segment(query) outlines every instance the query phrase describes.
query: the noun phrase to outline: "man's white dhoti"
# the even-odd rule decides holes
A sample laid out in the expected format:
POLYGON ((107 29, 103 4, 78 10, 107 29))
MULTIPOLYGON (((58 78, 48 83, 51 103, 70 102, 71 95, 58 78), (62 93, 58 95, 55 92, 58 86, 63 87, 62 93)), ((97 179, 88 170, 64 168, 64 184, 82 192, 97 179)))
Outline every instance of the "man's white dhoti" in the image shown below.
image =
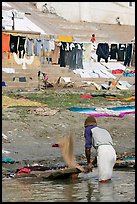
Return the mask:
POLYGON ((116 153, 112 145, 100 145, 97 150, 97 163, 99 175, 99 181, 104 180, 106 180, 111 179, 113 171, 113 168, 115 164, 116 160, 116 153))

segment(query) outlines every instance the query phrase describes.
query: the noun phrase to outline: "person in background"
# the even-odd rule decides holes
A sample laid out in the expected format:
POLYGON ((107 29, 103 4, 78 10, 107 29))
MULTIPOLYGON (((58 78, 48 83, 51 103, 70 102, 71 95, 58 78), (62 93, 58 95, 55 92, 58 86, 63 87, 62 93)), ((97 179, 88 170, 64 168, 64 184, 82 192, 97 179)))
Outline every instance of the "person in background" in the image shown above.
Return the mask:
POLYGON ((41 71, 39 70, 37 74, 38 78, 38 90, 40 90, 40 77, 41 71))
POLYGON ((91 38, 91 42, 94 43, 95 41, 95 34, 92 34, 91 38))
POLYGON ((44 79, 43 78, 45 88, 47 88, 48 82, 48 74, 47 73, 43 73, 44 79))
POLYGON ((116 154, 113 144, 112 138, 109 132, 105 129, 98 126, 97 127, 97 122, 95 118, 96 117, 90 116, 86 118, 84 125, 84 129, 85 145, 85 153, 87 161, 87 166, 86 171, 89 172, 96 164, 98 168, 99 180, 101 182, 106 182, 110 180, 111 180, 114 165, 116 161, 116 154), (96 149, 97 155, 93 161, 90 160, 92 146, 96 149))

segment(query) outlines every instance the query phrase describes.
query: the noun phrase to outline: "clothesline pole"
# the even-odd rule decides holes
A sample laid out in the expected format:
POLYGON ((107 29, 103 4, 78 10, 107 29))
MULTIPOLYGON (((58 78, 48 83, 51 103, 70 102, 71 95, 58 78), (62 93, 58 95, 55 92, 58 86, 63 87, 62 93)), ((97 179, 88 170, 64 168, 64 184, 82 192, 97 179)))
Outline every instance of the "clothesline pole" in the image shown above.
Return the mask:
MULTIPOLYGON (((121 78, 123 76, 123 72, 118 78, 116 81, 116 83, 109 88, 113 89, 115 86, 116 88, 116 86, 118 82, 121 78)), ((124 71, 129 67, 127 66, 124 71)))

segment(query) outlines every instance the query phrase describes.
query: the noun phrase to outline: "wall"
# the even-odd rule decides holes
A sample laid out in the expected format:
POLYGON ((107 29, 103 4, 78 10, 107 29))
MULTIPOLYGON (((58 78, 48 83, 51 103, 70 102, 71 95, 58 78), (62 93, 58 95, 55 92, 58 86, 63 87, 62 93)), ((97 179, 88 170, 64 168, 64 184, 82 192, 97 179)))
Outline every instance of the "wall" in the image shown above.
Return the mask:
MULTIPOLYGON (((46 2, 55 8, 58 15, 64 17, 64 18, 73 22, 85 21, 90 22, 100 23, 115 24, 117 23, 116 20, 117 17, 120 17, 121 24, 126 25, 135 25, 135 2, 132 2, 132 7, 129 6, 129 2, 46 2)), ((37 7, 40 11, 44 2, 37 2, 37 7)))

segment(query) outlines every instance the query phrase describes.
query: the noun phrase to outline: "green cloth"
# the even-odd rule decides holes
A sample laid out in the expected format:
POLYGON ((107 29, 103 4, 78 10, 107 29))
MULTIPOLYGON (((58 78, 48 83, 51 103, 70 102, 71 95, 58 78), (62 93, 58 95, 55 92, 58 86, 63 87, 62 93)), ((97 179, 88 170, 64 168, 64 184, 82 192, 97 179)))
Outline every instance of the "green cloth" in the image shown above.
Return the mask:
POLYGON ((2 158, 2 162, 5 163, 14 163, 14 160, 11 158, 2 158))

